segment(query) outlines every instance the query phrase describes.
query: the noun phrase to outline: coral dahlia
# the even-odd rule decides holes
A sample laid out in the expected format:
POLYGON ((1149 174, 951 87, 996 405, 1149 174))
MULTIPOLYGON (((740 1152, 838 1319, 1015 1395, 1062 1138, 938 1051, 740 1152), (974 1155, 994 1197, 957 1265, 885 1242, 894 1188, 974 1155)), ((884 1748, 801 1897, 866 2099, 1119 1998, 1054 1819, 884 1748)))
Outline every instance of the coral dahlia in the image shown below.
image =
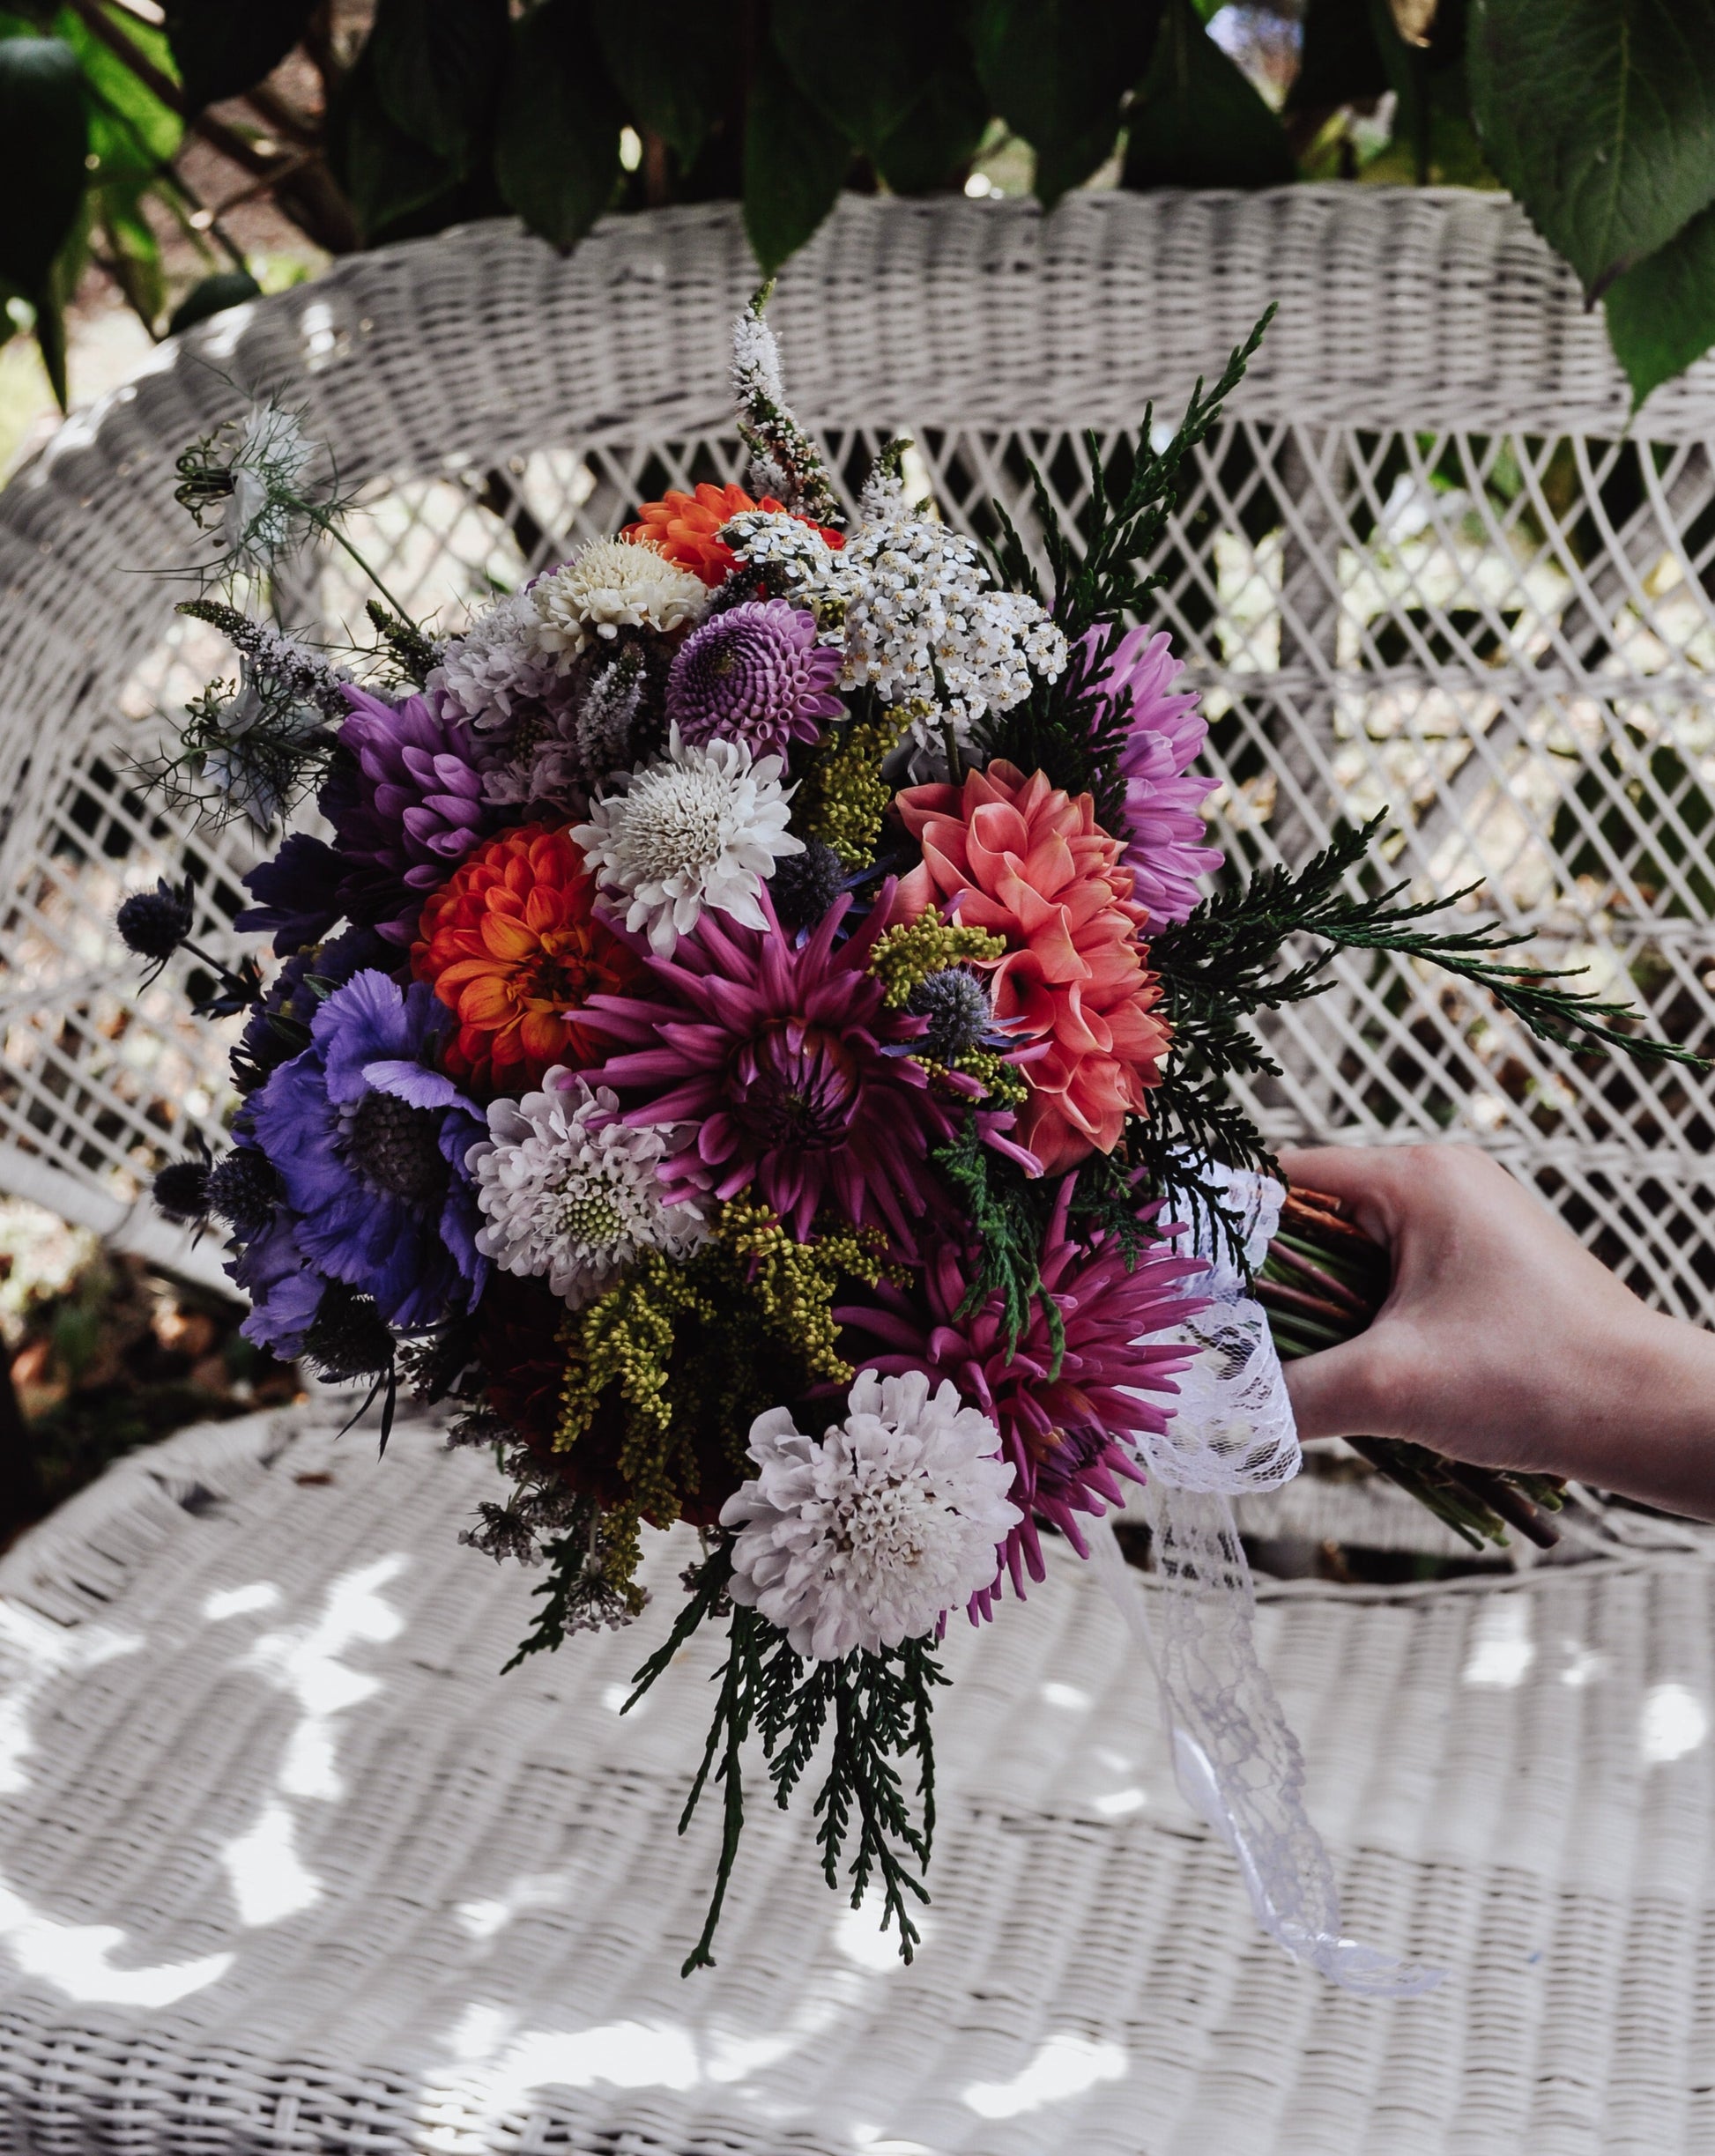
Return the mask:
MULTIPOLYGON (((1203 1306, 1183 1285, 1206 1270, 1201 1260, 1177 1256, 1166 1241, 1144 1248, 1129 1269, 1120 1250, 1099 1239, 1088 1248, 1067 1240, 1066 1226, 1076 1177, 1064 1182, 1039 1257, 1042 1281, 1065 1331, 1060 1353, 1040 1308, 1012 1351, 999 1294, 966 1313, 972 1261, 956 1241, 938 1237, 909 1287, 882 1283, 863 1304, 835 1309, 837 1319, 866 1338, 844 1352, 884 1373, 922 1372, 932 1383, 947 1380, 1000 1429, 1003 1456, 1016 1471, 1011 1496, 1025 1511, 1003 1545, 1004 1568, 1021 1597, 1025 1578, 1044 1578, 1037 1523, 1058 1529, 1081 1557, 1089 1554, 1079 1521, 1124 1501, 1120 1478, 1141 1483, 1135 1433, 1163 1433, 1171 1412, 1172 1379, 1192 1358, 1183 1347, 1140 1343, 1203 1306)), ((972 1617, 987 1617, 1002 1581, 972 1597, 972 1617)))
POLYGON ((855 1225, 880 1224, 906 1248, 930 1202, 929 1149, 953 1135, 953 1119, 915 1059, 887 1049, 921 1038, 924 1020, 884 1009, 884 986, 868 972, 869 954, 887 914, 884 902, 843 944, 835 940, 851 899, 839 898, 801 947, 774 922, 760 932, 704 915, 694 934, 681 939, 672 959, 648 959, 653 993, 647 997, 597 996, 587 1015, 625 1049, 585 1075, 634 1101, 627 1122, 694 1125, 687 1146, 661 1165, 663 1182, 693 1201, 707 1191, 724 1202, 750 1189, 803 1241, 824 1203, 855 1225))
POLYGON ((597 886, 583 856, 565 831, 538 824, 509 831, 479 849, 425 906, 412 968, 459 1018, 458 1030, 442 1050, 446 1070, 482 1090, 517 1093, 540 1084, 552 1064, 588 1063, 601 1050, 583 1010, 593 996, 627 989, 640 977, 640 961, 593 912, 597 886))
POLYGON ((1031 1093, 1020 1115, 1019 1139, 1052 1175, 1117 1144, 1127 1114, 1142 1110, 1169 1039, 1153 1011, 1160 991, 1147 969, 1140 934, 1146 913, 1132 899, 1132 873, 1118 864, 1119 845, 1096 825, 1090 796, 1070 797, 1039 772, 1028 777, 999 759, 984 772, 969 771, 961 787, 929 785, 902 790, 895 804, 924 856, 895 894, 890 919, 907 922, 943 903, 964 923, 1005 937, 1008 950, 991 967, 997 1017, 1018 1036, 1037 1036, 1046 1049, 1021 1068, 1031 1093))
MULTIPOLYGON (((736 483, 718 487, 707 482, 697 485, 694 495, 672 489, 661 500, 641 504, 638 521, 624 529, 624 538, 650 543, 670 560, 679 564, 712 589, 724 583, 738 560, 734 550, 722 540, 720 533, 739 515, 757 510, 783 515, 789 514, 781 501, 770 495, 755 501, 736 483)), ((816 530, 829 547, 838 550, 843 544, 843 535, 806 518, 795 518, 816 530)))

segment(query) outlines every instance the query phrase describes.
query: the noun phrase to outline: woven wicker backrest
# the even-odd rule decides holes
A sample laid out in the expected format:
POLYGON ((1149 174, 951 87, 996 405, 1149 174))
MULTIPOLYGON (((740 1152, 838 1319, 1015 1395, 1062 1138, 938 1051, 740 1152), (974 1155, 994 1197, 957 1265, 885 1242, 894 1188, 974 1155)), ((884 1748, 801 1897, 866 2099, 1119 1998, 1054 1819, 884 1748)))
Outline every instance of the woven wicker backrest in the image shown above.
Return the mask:
MULTIPOLYGON (((1402 824, 1377 865, 1429 891, 1485 878, 1482 913, 1530 931, 1545 964, 1588 964, 1675 1038, 1698 1037, 1715 1014, 1714 722, 1700 694, 1715 627, 1701 573, 1715 552, 1715 368, 1663 389, 1629 437, 1624 389, 1568 274, 1501 197, 1308 187, 1261 196, 1078 196, 1046 220, 1028 206, 849 199, 785 275, 773 308, 796 398, 855 483, 873 445, 909 431, 943 514, 981 530, 991 495, 1032 528, 1027 458, 1073 518, 1083 499, 1082 428, 1105 441, 1176 407, 1272 301, 1281 312, 1177 519, 1158 606, 1210 708, 1222 837, 1255 858, 1301 858, 1336 819, 1392 804, 1402 824)), ((172 458, 256 389, 278 389, 365 493, 361 536, 403 598, 454 626, 470 598, 616 523, 663 486, 739 474, 724 382, 727 322, 754 274, 734 211, 717 205, 609 222, 566 261, 507 226, 483 226, 349 261, 312 286, 220 316, 60 436, 0 497, 0 1180, 138 1246, 168 1248, 135 1196, 154 1159, 222 1113, 224 1045, 184 1019, 179 976, 143 990, 107 923, 123 888, 194 868, 212 946, 226 937, 244 840, 197 834, 137 794, 130 767, 158 744, 167 711, 225 663, 221 645, 170 611, 183 589, 153 573, 188 556, 172 458)), ((1403 963, 1353 963, 1273 1036, 1285 1074, 1256 1104, 1271 1131, 1393 1139, 1450 1132, 1486 1145, 1542 1189, 1644 1293, 1697 1317, 1715 1306, 1707 1081, 1575 1061, 1403 963)), ((355 619, 360 595, 338 566, 320 565, 286 598, 293 625, 355 619)))

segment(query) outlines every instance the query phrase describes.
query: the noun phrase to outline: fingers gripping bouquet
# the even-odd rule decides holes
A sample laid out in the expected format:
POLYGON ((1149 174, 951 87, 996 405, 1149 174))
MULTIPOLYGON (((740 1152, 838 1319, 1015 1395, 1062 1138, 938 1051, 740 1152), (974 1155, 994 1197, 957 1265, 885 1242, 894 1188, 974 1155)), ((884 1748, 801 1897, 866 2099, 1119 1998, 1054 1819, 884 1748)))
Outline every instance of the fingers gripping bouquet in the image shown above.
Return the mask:
MULTIPOLYGON (((224 975, 213 1007, 245 1011, 229 1151, 162 1171, 160 1197, 181 1217, 222 1220, 252 1339, 383 1396, 383 1441, 397 1382, 452 1404, 453 1441, 494 1448, 511 1485, 465 1539, 546 1567, 528 1654, 642 1615, 642 1530, 690 1523, 702 1547, 641 1693, 701 1625, 728 1635, 709 1744, 686 1812, 716 1782, 726 1823, 709 1922, 687 1967, 707 1960, 743 1817, 740 1747, 759 1737, 779 1801, 812 1774, 828 1882, 877 1886, 909 1959, 933 1821, 931 1708, 947 1626, 993 1618, 1045 1578, 1045 1536, 1087 1557, 1129 1481, 1220 1492, 1235 1416, 1196 1419, 1237 1370, 1262 1402, 1240 1431, 1267 1480, 1296 1464, 1266 1325, 1236 1320, 1270 1229, 1264 1145, 1223 1090, 1231 1072, 1269 1068, 1244 1020, 1310 992, 1340 946, 1412 950, 1488 986, 1530 1024, 1614 1038, 1616 1013, 1505 962, 1490 934, 1428 935, 1416 908, 1348 890, 1370 833, 1204 901, 1203 724, 1164 637, 1136 626, 1179 467, 1244 370, 1254 337, 1159 455, 1146 421, 1118 492, 1094 455, 1088 530, 1076 548, 1039 488, 1046 577, 1006 522, 990 556, 907 496, 902 443, 880 455, 849 522, 815 448, 787 410, 761 294, 736 325, 735 384, 752 484, 672 493, 440 641, 381 593, 363 678, 216 596, 189 603, 238 647, 241 680, 204 696, 163 782, 272 831, 313 791, 328 835, 293 833, 252 875, 241 925, 272 939, 274 974, 224 975), (1318 937, 1323 953, 1283 968, 1284 941, 1318 937)), ((182 459, 183 497, 252 589, 283 551, 338 517, 296 422, 275 409, 182 459)), ((122 910, 126 941, 160 959, 189 929, 191 893, 161 886, 122 910)), ((1325 1937, 1331 1920, 1275 1912, 1279 1937, 1325 1937)), ((1287 1735, 1281 1804, 1297 1804, 1287 1735)))

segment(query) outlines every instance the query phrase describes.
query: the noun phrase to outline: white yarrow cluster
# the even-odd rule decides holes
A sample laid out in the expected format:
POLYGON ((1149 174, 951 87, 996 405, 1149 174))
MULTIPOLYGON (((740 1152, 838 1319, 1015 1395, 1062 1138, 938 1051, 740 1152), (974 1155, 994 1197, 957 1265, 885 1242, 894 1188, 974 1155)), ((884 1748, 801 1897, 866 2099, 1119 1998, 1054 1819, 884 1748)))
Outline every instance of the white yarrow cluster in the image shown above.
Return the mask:
POLYGON ((476 1236, 476 1248, 504 1271, 517 1276, 546 1276, 552 1293, 575 1309, 603 1293, 616 1273, 651 1249, 682 1262, 707 1239, 708 1224, 694 1204, 664 1203, 657 1167, 673 1148, 674 1131, 666 1126, 628 1126, 620 1120, 618 1096, 557 1067, 547 1073, 541 1091, 494 1101, 487 1109, 490 1137, 471 1147, 465 1158, 485 1224, 476 1236))
POLYGON ((632 932, 645 932, 657 956, 671 957, 679 937, 693 930, 706 906, 759 931, 768 925, 759 902, 760 889, 782 856, 804 851, 804 841, 788 831, 791 789, 782 786, 783 759, 774 755, 754 760, 747 743, 719 738, 702 746, 685 745, 674 725, 666 757, 617 779, 590 804, 590 820, 570 833, 632 932))
POLYGON ((308 533, 312 522, 300 506, 304 480, 315 454, 315 446, 306 435, 297 414, 271 404, 255 407, 244 421, 229 467, 233 488, 226 502, 223 535, 229 558, 235 565, 266 570, 278 556, 296 546, 308 533))
POLYGON ((871 685, 890 703, 926 702, 939 715, 916 726, 921 746, 936 746, 939 714, 949 715, 961 738, 984 713, 1006 711, 1029 694, 1034 677, 1051 680, 1065 670, 1068 656, 1065 635, 1036 601, 995 586, 974 542, 939 522, 909 515, 897 479, 872 479, 859 505, 863 520, 852 530, 838 559, 838 576, 846 592, 844 687, 871 685))
POLYGON ((872 1369, 861 1371, 849 1395, 847 1417, 817 1440, 797 1431, 791 1411, 777 1407, 754 1420, 747 1445, 759 1471, 722 1508, 722 1525, 736 1529, 730 1594, 786 1633, 795 1652, 815 1660, 835 1660, 858 1648, 872 1653, 933 1632, 943 1615, 994 1581, 999 1546, 1022 1515, 1008 1498, 1014 1471, 999 1455, 1000 1438, 993 1421, 961 1401, 950 1381, 932 1392, 923 1373, 885 1378, 872 1369))
POLYGON ((828 545, 816 527, 788 514, 759 509, 739 513, 723 530, 720 536, 745 564, 766 578, 769 590, 821 612, 829 606, 843 608, 844 592, 840 572, 841 554, 828 545))
POLYGON ((594 639, 612 642, 622 628, 643 628, 668 633, 702 620, 711 596, 701 580, 645 543, 604 537, 588 543, 573 559, 536 581, 529 595, 537 616, 532 639, 538 650, 551 655, 561 674, 594 639))
POLYGON ((440 663, 428 673, 426 687, 444 698, 479 731, 498 732, 512 723, 517 702, 546 701, 553 696, 556 671, 553 658, 537 645, 538 614, 529 589, 508 594, 477 618, 462 635, 448 643, 440 663))

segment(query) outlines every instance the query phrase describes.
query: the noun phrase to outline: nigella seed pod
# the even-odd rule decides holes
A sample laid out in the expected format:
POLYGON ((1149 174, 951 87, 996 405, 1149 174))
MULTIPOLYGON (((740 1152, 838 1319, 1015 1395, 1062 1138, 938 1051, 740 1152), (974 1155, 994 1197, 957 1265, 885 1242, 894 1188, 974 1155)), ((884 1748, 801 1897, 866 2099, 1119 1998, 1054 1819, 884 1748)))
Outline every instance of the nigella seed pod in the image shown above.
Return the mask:
POLYGON ((128 949, 159 966, 166 962, 188 937, 192 923, 192 906, 189 886, 177 890, 161 878, 154 891, 137 893, 120 904, 115 917, 118 933, 128 949))

